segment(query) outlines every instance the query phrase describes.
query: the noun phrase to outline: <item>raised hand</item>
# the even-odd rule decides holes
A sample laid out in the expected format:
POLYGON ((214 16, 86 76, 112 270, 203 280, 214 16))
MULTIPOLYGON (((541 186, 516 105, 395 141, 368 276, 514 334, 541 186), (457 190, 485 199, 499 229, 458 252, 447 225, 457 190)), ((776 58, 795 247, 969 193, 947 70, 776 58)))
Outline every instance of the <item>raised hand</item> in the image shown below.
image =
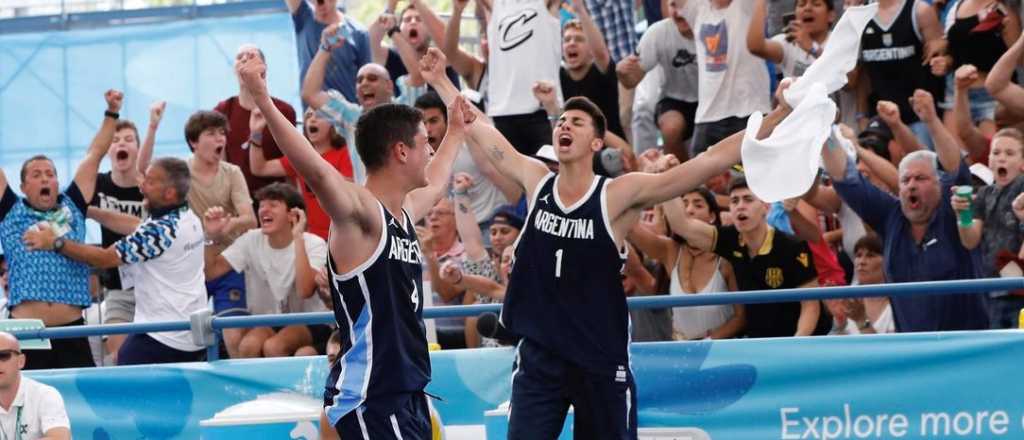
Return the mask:
POLYGON ((964 91, 970 88, 969 87, 978 81, 979 77, 977 68, 974 65, 966 64, 959 67, 955 72, 955 86, 957 90, 964 91))
POLYGON ((660 157, 653 165, 654 171, 656 173, 661 173, 666 171, 680 164, 680 162, 677 157, 673 154, 665 154, 660 157))
POLYGON ((123 100, 123 94, 121 91, 114 89, 109 89, 104 95, 107 105, 107 110, 118 114, 122 106, 123 100))
POLYGON ((466 173, 462 172, 455 174, 453 181, 453 189, 456 194, 464 194, 470 190, 473 187, 475 183, 473 179, 470 175, 466 173))
POLYGON ((532 88, 532 92, 536 99, 540 102, 542 106, 546 107, 555 103, 557 99, 557 96, 555 86, 552 82, 544 80, 540 80, 535 82, 532 88))
POLYGON ((448 114, 448 124, 446 136, 452 135, 461 136, 465 134, 467 127, 471 125, 475 120, 476 114, 470 106, 467 100, 462 95, 458 95, 451 105, 449 105, 447 110, 448 114))
POLYGON ((441 50, 435 47, 431 47, 424 56, 420 59, 420 70, 424 80, 433 85, 446 78, 445 71, 447 60, 441 50))
POLYGON ((929 64, 931 72, 934 76, 943 76, 947 74, 952 62, 951 57, 947 56, 935 56, 929 60, 929 64))
POLYGON ((321 34, 321 47, 325 48, 329 51, 342 47, 345 43, 345 39, 339 31, 339 25, 337 23, 326 26, 321 34))
POLYGON ((913 109, 921 121, 928 123, 934 121, 937 117, 934 103, 934 99, 930 92, 920 89, 916 89, 910 100, 913 109))
POLYGON ((646 173, 655 173, 655 165, 662 156, 663 154, 661 150, 653 148, 646 150, 637 157, 638 166, 640 170, 646 173))
POLYGON ((879 116, 891 129, 901 122, 901 114, 898 105, 893 102, 884 100, 878 102, 876 106, 876 110, 879 116))
POLYGON ((238 64, 238 73, 242 87, 247 91, 255 98, 263 98, 269 96, 265 78, 266 66, 262 59, 250 53, 245 53, 242 57, 238 64))
POLYGON ((290 217, 290 222, 292 226, 292 233, 294 237, 301 237, 306 230, 307 220, 305 210, 298 208, 293 208, 289 211, 290 217))
POLYGON ((166 106, 166 101, 155 101, 150 107, 150 113, 149 122, 150 126, 154 127, 158 127, 163 117, 166 106))

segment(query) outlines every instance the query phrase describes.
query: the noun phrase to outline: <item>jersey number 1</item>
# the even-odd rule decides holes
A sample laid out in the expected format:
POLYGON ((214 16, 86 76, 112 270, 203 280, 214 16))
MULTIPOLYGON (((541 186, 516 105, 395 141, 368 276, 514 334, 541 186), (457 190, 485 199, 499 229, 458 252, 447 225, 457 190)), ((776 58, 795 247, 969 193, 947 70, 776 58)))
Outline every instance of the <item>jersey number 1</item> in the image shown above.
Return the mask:
POLYGON ((555 251, 556 263, 555 274, 556 278, 560 278, 561 274, 562 261, 563 249, 559 249, 555 251))

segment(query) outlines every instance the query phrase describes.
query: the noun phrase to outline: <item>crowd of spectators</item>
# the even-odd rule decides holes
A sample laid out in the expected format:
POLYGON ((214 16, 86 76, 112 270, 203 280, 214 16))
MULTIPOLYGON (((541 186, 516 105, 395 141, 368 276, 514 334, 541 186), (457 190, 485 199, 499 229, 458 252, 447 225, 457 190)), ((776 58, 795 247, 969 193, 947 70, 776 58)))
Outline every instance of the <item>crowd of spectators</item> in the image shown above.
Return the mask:
MULTIPOLYGON (((822 150, 822 172, 806 195, 782 202, 765 203, 747 186, 741 163, 680 198, 648 210, 627 238, 631 250, 621 278, 628 295, 683 295, 749 290, 1020 276, 1024 265, 1024 89, 1015 82, 1024 51, 1019 6, 1004 0, 878 0, 878 13, 862 34, 859 61, 844 89, 832 95, 840 109, 836 130, 822 150)), ((654 0, 642 2, 642 15, 633 0, 454 0, 450 11, 436 11, 425 0, 391 1, 367 27, 339 8, 336 0, 285 0, 295 29, 302 111, 279 99, 274 102, 315 148, 343 177, 359 183, 366 178, 353 131, 361 114, 383 103, 409 104, 422 112, 429 143, 437 149, 448 126, 444 96, 463 93, 516 148, 559 171, 552 127, 565 100, 582 95, 595 103, 609 120, 603 146, 594 163, 595 172, 613 177, 627 172, 662 173, 743 129, 751 114, 770 110, 778 80, 799 76, 822 54, 835 21, 858 0, 654 0), (421 70, 420 59, 440 49, 449 64, 444 75, 421 70), (479 39, 478 54, 459 44, 467 36, 479 39), (477 20, 480 35, 464 35, 463 23, 477 20), (448 76, 445 88, 425 77, 448 76)), ((105 323, 181 320, 208 306, 216 315, 269 314, 331 310, 326 271, 330 219, 275 142, 252 98, 243 89, 209 109, 198 109, 181 128, 192 155, 186 159, 154 158, 153 143, 166 104, 153 103, 144 140, 133 122, 119 118, 122 92, 108 91, 103 122, 69 185, 60 192, 53 162, 43 155, 28 159, 21 169, 19 197, 0 173, 0 236, 5 254, 3 277, 9 317, 40 319, 49 327, 83 324, 83 311, 101 296, 105 323), (84 245, 86 217, 102 224, 102 244, 84 245), (111 171, 97 173, 105 155, 111 171)), ((634 340, 680 340, 932 331, 1016 327, 1024 290, 946 295, 696 307, 634 313, 634 340)), ((518 235, 530 218, 523 190, 464 144, 455 162, 448 194, 416 229, 423 250, 425 282, 435 306, 502 302, 518 235)), ((297 325, 224 331, 226 354, 232 358, 324 354, 331 327, 297 325)), ((104 363, 149 363, 202 359, 203 350, 183 332, 106 338, 104 363)), ((511 342, 494 315, 436 321, 438 342, 445 348, 495 346, 511 342)), ((95 365, 87 339, 54 340, 54 350, 26 352, 26 369, 95 365)), ((236 60, 248 55, 267 59, 258 46, 240 46, 236 60)))

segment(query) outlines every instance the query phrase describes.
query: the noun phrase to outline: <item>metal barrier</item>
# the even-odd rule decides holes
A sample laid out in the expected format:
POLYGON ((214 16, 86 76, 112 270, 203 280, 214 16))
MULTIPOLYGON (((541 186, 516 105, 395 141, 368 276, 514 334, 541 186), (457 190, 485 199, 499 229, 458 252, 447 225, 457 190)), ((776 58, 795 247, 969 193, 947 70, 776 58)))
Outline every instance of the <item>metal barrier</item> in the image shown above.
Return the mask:
MULTIPOLYGON (((716 305, 791 302, 814 299, 856 298, 881 296, 896 297, 986 292, 1004 290, 1024 289, 1024 277, 967 280, 937 281, 832 287, 787 289, 686 295, 658 295, 627 298, 629 309, 651 309, 716 305)), ((190 331, 194 333, 211 335, 227 328, 243 328, 335 323, 334 316, 330 312, 220 317, 212 316, 206 313, 191 317, 191 321, 174 321, 145 323, 92 325, 52 328, 14 332, 14 336, 20 339, 56 339, 121 334, 131 334, 172 331, 190 331)), ((500 311, 501 304, 484 304, 480 305, 429 307, 424 309, 424 319, 472 317, 485 313, 500 311)), ((208 360, 218 359, 219 338, 215 338, 208 346, 208 360)))

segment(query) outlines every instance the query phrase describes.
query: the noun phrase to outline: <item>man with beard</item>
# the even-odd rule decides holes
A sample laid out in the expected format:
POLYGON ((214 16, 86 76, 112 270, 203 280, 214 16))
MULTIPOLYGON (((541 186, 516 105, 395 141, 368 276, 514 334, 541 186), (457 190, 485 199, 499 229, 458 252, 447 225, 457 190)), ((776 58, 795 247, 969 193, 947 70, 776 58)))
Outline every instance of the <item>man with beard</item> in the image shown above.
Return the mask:
MULTIPOLYGON (((63 193, 59 192, 56 167, 53 161, 44 155, 33 156, 24 162, 21 169, 21 190, 25 197, 19 198, 11 188, 4 173, 0 170, 0 190, 3 194, 0 204, 0 241, 10 265, 10 314, 12 318, 42 320, 46 327, 83 325, 82 310, 91 304, 88 266, 69 260, 54 252, 30 252, 21 238, 26 231, 42 226, 54 228, 57 236, 78 241, 85 239, 85 216, 88 201, 93 198, 99 165, 111 144, 124 95, 117 90, 108 90, 105 95, 107 106, 102 124, 77 170, 73 181, 63 193)), ((95 366, 87 337, 66 339, 54 339, 50 351, 35 351, 27 356, 26 369, 39 369, 95 366)))
MULTIPOLYGON (((192 314, 206 308, 206 291, 204 287, 203 232, 201 221, 188 207, 190 172, 186 162, 176 158, 160 158, 147 169, 141 188, 150 217, 143 221, 137 221, 127 236, 105 248, 83 244, 79 238, 59 236, 53 223, 26 231, 23 238, 26 248, 39 254, 53 253, 103 269, 131 265, 137 294, 135 323, 170 321, 187 321, 192 314)), ((118 365, 126 365, 199 361, 205 357, 204 347, 194 344, 190 332, 186 331, 134 334, 127 337, 118 354, 118 365)))
MULTIPOLYGON (((844 202, 883 239, 886 279, 890 282, 913 282, 980 278, 980 254, 966 249, 960 240, 955 212, 950 202, 952 185, 970 185, 971 174, 967 165, 960 157, 958 142, 946 131, 936 113, 931 95, 920 89, 915 92, 911 102, 917 117, 927 126, 935 142, 936 152, 921 150, 908 154, 899 163, 899 186, 898 197, 879 189, 858 172, 841 148, 829 146, 822 151, 827 172, 834 178, 834 187, 844 202)), ((895 297, 891 300, 897 332, 982 329, 989 328, 984 297, 980 293, 895 297)))

